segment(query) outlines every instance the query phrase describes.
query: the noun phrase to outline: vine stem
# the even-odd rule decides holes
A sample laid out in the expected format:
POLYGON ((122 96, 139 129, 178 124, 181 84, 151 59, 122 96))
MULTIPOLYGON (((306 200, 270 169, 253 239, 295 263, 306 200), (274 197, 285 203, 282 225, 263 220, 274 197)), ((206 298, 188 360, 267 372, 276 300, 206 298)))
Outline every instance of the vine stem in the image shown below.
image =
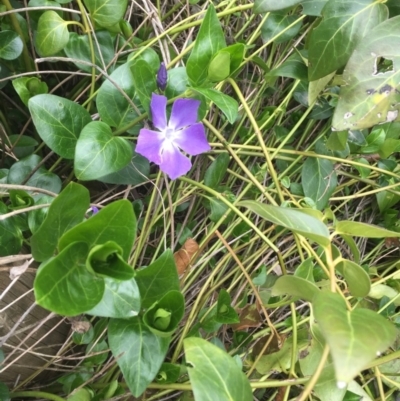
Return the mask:
POLYGON ((10 398, 20 398, 18 397, 25 398, 42 398, 53 401, 65 401, 65 399, 54 394, 40 391, 22 391, 20 392, 16 392, 10 393, 10 398))

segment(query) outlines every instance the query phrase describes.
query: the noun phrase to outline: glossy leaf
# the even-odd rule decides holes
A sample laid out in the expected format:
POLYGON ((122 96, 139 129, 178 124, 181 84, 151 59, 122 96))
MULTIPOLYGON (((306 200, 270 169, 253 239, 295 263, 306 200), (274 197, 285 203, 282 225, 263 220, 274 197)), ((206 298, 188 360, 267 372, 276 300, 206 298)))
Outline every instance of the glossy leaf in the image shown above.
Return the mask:
POLYGON ((290 28, 287 28, 298 19, 298 15, 288 15, 285 13, 277 13, 271 13, 263 24, 261 28, 261 36, 264 42, 268 42, 269 41, 276 36, 278 36, 274 39, 274 43, 279 44, 287 41, 291 39, 298 34, 302 26, 302 21, 300 21, 294 25, 290 28))
POLYGON ((226 173, 230 161, 230 157, 228 153, 222 153, 218 155, 208 168, 205 174, 204 181, 205 185, 211 188, 216 189, 222 180, 226 173))
POLYGON ((293 6, 301 2, 301 0, 282 0, 278 2, 275 0, 256 0, 254 4, 254 13, 264 13, 272 11, 282 10, 289 7, 293 6))
POLYGON ((229 96, 224 94, 219 91, 214 89, 198 88, 190 88, 204 96, 209 100, 213 102, 225 115, 230 123, 233 124, 236 120, 238 113, 238 102, 234 99, 229 96))
POLYGON ((84 222, 76 226, 64 234, 59 241, 59 250, 62 250, 74 242, 86 242, 90 248, 96 245, 101 245, 108 241, 114 241, 122 248, 124 260, 128 260, 134 241, 136 234, 136 219, 132 205, 129 201, 123 199, 114 202, 108 205, 97 213, 84 222))
POLYGON ((32 97, 28 103, 29 109, 36 129, 41 138, 49 148, 62 157, 68 159, 73 159, 78 138, 83 128, 92 121, 89 113, 80 105, 67 99, 55 95, 45 94, 32 97))
POLYGON ((48 87, 46 83, 41 81, 35 77, 21 77, 13 80, 12 83, 15 90, 25 105, 28 106, 28 102, 31 97, 41 94, 46 94, 48 91, 48 87))
MULTIPOLYGON (((48 208, 43 208, 39 209, 33 210, 28 213, 28 225, 30 230, 32 234, 36 233, 42 224, 48 212, 48 208)), ((44 204, 49 204, 55 199, 48 195, 42 194, 34 195, 35 205, 44 204)))
POLYGON ((307 72, 307 68, 302 58, 298 53, 295 53, 290 56, 279 66, 268 72, 266 76, 277 77, 286 77, 301 80, 308 81, 307 72))
POLYGON ((253 401, 252 392, 249 381, 233 358, 224 351, 218 347, 201 338, 189 337, 184 340, 184 347, 186 360, 189 365, 188 370, 190 380, 196 401, 207 401, 211 400, 226 401, 253 401))
POLYGON ((221 289, 218 296, 217 307, 217 312, 215 318, 216 322, 226 324, 230 324, 239 323, 239 318, 237 313, 231 305, 231 298, 229 294, 225 289, 221 289))
POLYGON ((130 63, 125 63, 114 71, 110 76, 112 82, 108 80, 104 81, 99 90, 96 99, 96 104, 102 121, 112 127, 120 128, 126 125, 139 116, 127 99, 133 99, 135 95, 135 87, 132 72, 130 67, 130 63), (121 91, 126 94, 127 98, 121 93, 121 91))
MULTIPOLYGON (((21 230, 15 222, 14 218, 10 217, 4 220, 0 220, 0 257, 14 255, 19 253, 21 249, 22 245, 23 237, 21 230)), ((8 213, 9 211, 6 205, 2 202, 0 202, 0 215, 3 214, 8 213)))
POLYGON ((356 48, 348 62, 342 76, 344 83, 340 90, 339 99, 332 122, 333 128, 340 131, 346 129, 357 130, 367 128, 380 123, 389 122, 398 120, 400 107, 398 90, 400 86, 400 50, 398 46, 398 39, 400 35, 400 15, 383 22, 371 30, 363 39, 356 48))
POLYGON ((136 276, 136 280, 140 291, 142 306, 144 308, 148 308, 156 302, 163 296, 170 291, 176 290, 179 291, 179 280, 173 255, 171 251, 167 250, 154 262, 149 266, 137 271, 136 276))
POLYGON ((87 314, 95 316, 114 318, 122 318, 124 319, 137 316, 140 310, 140 296, 139 289, 136 283, 135 279, 121 281, 110 278, 104 278, 105 287, 102 299, 95 307, 85 312, 87 314))
MULTIPOLYGON (((40 10, 30 10, 29 13, 29 18, 36 22, 37 23, 40 17, 43 13, 43 12, 47 11, 47 7, 54 7, 61 8, 61 6, 58 2, 51 0, 29 0, 28 5, 28 7, 42 7, 42 9, 40 10)), ((63 15, 63 11, 59 11, 58 13, 62 19, 63 15)))
POLYGON ((311 302, 314 296, 320 291, 318 287, 312 282, 301 277, 285 275, 278 278, 274 285, 272 289, 272 296, 288 294, 293 297, 300 298, 307 301, 311 302))
POLYGON ((96 23, 103 27, 111 27, 119 22, 123 18, 126 11, 128 0, 84 0, 84 4, 88 9, 92 18, 93 18, 96 23))
POLYGON ((207 12, 203 20, 192 51, 186 64, 187 74, 193 86, 199 86, 204 83, 207 78, 209 64, 216 53, 221 49, 226 47, 225 37, 213 5, 209 5, 207 12))
POLYGON ((143 317, 143 323, 147 326, 150 331, 159 336, 164 337, 170 337, 177 328, 184 315, 184 309, 185 305, 184 298, 181 292, 173 290, 167 293, 149 308, 148 308, 143 317))
POLYGON ((327 206, 330 197, 337 187, 337 176, 332 162, 328 160, 320 158, 308 157, 304 163, 302 169, 302 174, 301 178, 304 194, 315 202, 317 209, 322 210, 327 206))
POLYGON ((152 93, 156 91, 157 86, 156 81, 156 77, 153 72, 151 66, 144 60, 139 60, 131 64, 131 69, 133 80, 137 95, 144 109, 149 112, 152 93))
POLYGON ((185 67, 178 67, 172 69, 168 71, 168 81, 166 90, 165 94, 168 98, 172 98, 180 95, 184 93, 189 85, 189 81, 185 67))
POLYGON ((313 16, 321 16, 322 10, 326 4, 329 0, 304 0, 300 2, 303 8, 302 13, 306 15, 313 16))
POLYGON ((387 19, 388 13, 387 7, 383 4, 374 0, 330 0, 326 5, 322 11, 323 18, 320 24, 311 32, 309 47, 309 77, 311 81, 321 78, 344 66, 349 59, 353 51, 364 36, 371 31, 372 28, 387 19))
POLYGON ((315 318, 318 322, 319 326, 324 337, 329 346, 335 369, 337 382, 342 386, 346 384, 363 369, 380 353, 386 350, 393 342, 396 338, 397 334, 397 329, 382 316, 370 310, 359 308, 348 312, 345 301, 338 294, 325 292, 320 292, 315 297, 313 301, 313 307, 315 318))
POLYGON ((57 12, 48 10, 44 12, 39 19, 37 33, 35 40, 36 49, 42 57, 52 56, 64 49, 69 40, 69 34, 67 26, 68 26, 69 22, 65 21, 59 16, 57 12))
POLYGON ((328 229, 321 221, 314 217, 306 214, 298 210, 263 204, 263 203, 255 201, 241 201, 238 206, 245 207, 267 220, 273 223, 291 230, 296 233, 300 234, 314 241, 323 246, 327 246, 330 242, 328 229))
POLYGON ((104 280, 93 275, 86 269, 85 262, 89 250, 88 245, 82 242, 75 242, 70 245, 61 252, 55 257, 42 264, 39 269, 34 282, 34 290, 36 302, 44 308, 59 314, 67 316, 73 316, 78 315, 94 307, 102 298, 104 290, 104 280))
POLYGON ((77 142, 75 152, 74 169, 76 177, 80 180, 94 180, 122 169, 132 160, 132 148, 129 142, 125 139, 113 136, 110 128, 107 124, 98 121, 94 121, 85 126, 77 142))
POLYGON ((131 266, 126 263, 123 259, 122 253, 122 249, 115 241, 108 241, 100 245, 93 246, 90 251, 86 262, 86 266, 92 273, 104 278, 107 277, 119 280, 128 280, 132 279, 134 275, 134 271, 131 266))
POLYGON ((342 235, 348 235, 367 238, 381 238, 400 237, 400 233, 393 231, 387 230, 379 226, 364 223, 360 222, 350 221, 342 220, 344 221, 338 221, 335 226, 335 232, 342 235))
POLYGON ((335 266, 336 268, 345 279, 349 287, 350 292, 352 296, 357 297, 366 297, 369 293, 371 288, 371 284, 369 276, 367 272, 360 266, 356 263, 345 259, 335 266))
POLYGON ((34 204, 34 200, 26 191, 20 190, 10 190, 9 193, 11 204, 9 207, 10 210, 16 210, 25 208, 33 205, 34 204))
POLYGON ((82 222, 86 211, 89 207, 90 202, 89 191, 81 185, 71 182, 59 195, 51 204, 46 217, 39 229, 35 232, 31 238, 31 251, 35 260, 39 261, 43 261, 51 257, 54 253, 56 249, 58 241, 64 233, 73 227, 82 222))
MULTIPOLYGON (((111 62, 115 54, 113 37, 107 30, 96 31, 96 39, 92 38, 98 42, 94 46, 96 65, 102 69, 107 71, 107 67, 111 62)), ((92 59, 91 54, 88 35, 79 35, 72 31, 69 35, 69 41, 64 50, 67 56, 73 59, 92 63, 92 59)), ((74 61, 74 64, 81 70, 91 73, 92 69, 90 65, 74 61)))
POLYGON ((156 378, 157 383, 167 384, 169 383, 173 383, 177 382, 177 381, 181 375, 181 369, 180 365, 179 365, 166 362, 164 363, 163 363, 158 374, 156 378))
POLYGON ((108 328, 108 337, 111 350, 121 370, 127 385, 134 396, 139 397, 156 376, 163 362, 169 346, 170 337, 160 337, 152 333, 143 323, 138 316, 128 319, 111 319, 108 328))
POLYGON ((23 41, 16 32, 9 30, 4 30, 0 32, 0 58, 7 60, 13 60, 17 58, 21 55, 23 48, 23 41))

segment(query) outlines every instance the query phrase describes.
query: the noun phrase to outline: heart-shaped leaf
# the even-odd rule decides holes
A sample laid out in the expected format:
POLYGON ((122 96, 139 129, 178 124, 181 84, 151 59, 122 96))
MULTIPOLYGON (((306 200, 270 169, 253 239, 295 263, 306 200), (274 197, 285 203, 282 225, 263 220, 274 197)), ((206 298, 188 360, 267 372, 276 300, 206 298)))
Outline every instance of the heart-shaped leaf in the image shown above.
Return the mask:
POLYGON ((80 180, 93 180, 122 169, 132 160, 132 148, 129 142, 125 139, 113 136, 110 127, 106 124, 102 122, 94 121, 85 126, 77 142, 75 152, 74 169, 76 177, 80 180))
POLYGON ((49 148, 62 157, 68 159, 73 159, 78 138, 83 128, 92 121, 90 114, 80 105, 67 99, 55 95, 43 94, 30 98, 28 104, 31 115, 35 126, 41 138, 49 148))
POLYGON ((207 401, 211 400, 226 401, 253 401, 252 392, 249 381, 233 358, 220 348, 200 338, 189 337, 184 340, 184 348, 186 357, 186 361, 190 364, 188 368, 189 375, 196 401, 207 401))
POLYGON ((134 396, 139 397, 146 389, 148 385, 156 376, 164 360, 170 341, 170 337, 160 337, 152 333, 143 323, 138 316, 128 319, 111 319, 108 328, 108 335, 110 348, 122 372, 127 385, 134 396))
POLYGON ((115 318, 122 318, 124 319, 137 316, 140 310, 140 296, 139 289, 136 283, 135 279, 121 281, 106 277, 104 280, 105 284, 105 288, 103 296, 100 302, 93 308, 84 312, 87 314, 104 317, 115 318))
POLYGON ((104 280, 95 276, 86 269, 85 263, 89 249, 86 243, 76 242, 67 247, 55 257, 44 263, 40 267, 36 276, 34 284, 34 290, 36 301, 42 307, 61 315, 70 316, 78 315, 94 307, 102 298, 104 291, 104 280))
POLYGON ((297 210, 270 205, 255 201, 241 201, 239 205, 247 208, 267 220, 273 223, 291 230, 296 233, 303 235, 303 236, 312 240, 323 246, 327 246, 330 242, 328 229, 321 221, 314 217, 297 210))
POLYGON ((71 182, 59 195, 51 204, 46 217, 39 229, 35 232, 31 238, 31 248, 33 257, 38 261, 44 261, 53 255, 60 237, 67 231, 76 225, 82 222, 86 211, 89 207, 90 199, 88 190, 81 185, 71 182))
POLYGON ((127 6, 128 0, 84 0, 84 4, 88 9, 92 17, 96 23, 103 27, 111 27, 119 22, 124 16, 127 6))
POLYGON ((23 42, 19 36, 16 32, 7 30, 0 31, 0 58, 7 60, 13 60, 19 57, 22 52, 23 48, 23 42))
POLYGON ((112 240, 120 246, 124 252, 122 253, 124 260, 128 260, 134 241, 136 234, 136 219, 132 205, 128 200, 123 199, 112 203, 101 210, 89 219, 77 225, 62 236, 59 242, 59 250, 61 251, 73 242, 86 242, 90 248, 96 245, 100 245, 112 240))
POLYGON ((381 123, 399 120, 400 96, 398 92, 400 87, 400 50, 398 44, 400 36, 400 15, 380 23, 366 35, 353 52, 347 64, 342 77, 345 83, 341 88, 339 96, 339 101, 335 110, 332 125, 337 131, 348 130, 360 130, 381 123))
POLYGON ((397 334, 397 329, 382 316, 370 310, 358 308, 352 311, 347 310, 346 304, 339 294, 334 293, 319 292, 315 297, 312 303, 315 317, 318 323, 324 337, 329 346, 335 368, 336 378, 338 382, 342 386, 349 382, 377 356, 388 348, 396 338, 397 334))
POLYGON ((67 26, 71 23, 65 21, 54 11, 45 11, 39 19, 37 33, 35 41, 36 49, 41 56, 45 57, 53 55, 61 51, 67 44, 69 40, 69 34, 67 26))

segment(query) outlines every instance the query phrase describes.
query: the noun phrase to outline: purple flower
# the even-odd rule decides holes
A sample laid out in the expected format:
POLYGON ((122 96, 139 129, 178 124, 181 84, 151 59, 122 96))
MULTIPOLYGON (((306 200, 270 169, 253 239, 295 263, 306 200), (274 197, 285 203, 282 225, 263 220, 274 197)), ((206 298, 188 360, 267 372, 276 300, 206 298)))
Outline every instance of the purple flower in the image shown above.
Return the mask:
POLYGON ((157 75, 157 80, 156 78, 158 88, 162 91, 163 91, 166 89, 168 77, 167 69, 166 68, 164 62, 161 62, 157 75))
POLYGON ((99 209, 95 206, 91 206, 92 214, 93 215, 98 213, 99 211, 99 209))
POLYGON ((153 125, 158 131, 146 129, 141 129, 139 134, 136 148, 136 152, 142 155, 152 162, 160 166, 160 169, 167 174, 171 179, 175 179, 187 173, 191 167, 191 163, 188 157, 184 156, 181 152, 181 150, 192 156, 200 154, 211 149, 207 141, 204 127, 202 123, 197 122, 197 117, 200 101, 193 99, 177 99, 173 104, 170 118, 167 123, 167 112, 166 114, 167 99, 165 96, 159 95, 153 93, 150 106, 153 125))

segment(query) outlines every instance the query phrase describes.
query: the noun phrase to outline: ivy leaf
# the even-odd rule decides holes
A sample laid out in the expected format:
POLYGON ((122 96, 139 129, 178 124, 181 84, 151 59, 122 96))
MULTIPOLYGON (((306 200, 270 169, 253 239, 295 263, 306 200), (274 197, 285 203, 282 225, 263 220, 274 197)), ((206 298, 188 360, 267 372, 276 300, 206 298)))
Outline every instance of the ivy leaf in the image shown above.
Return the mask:
POLYGON ((29 98, 28 105, 36 129, 41 138, 49 148, 62 157, 68 159, 73 159, 78 138, 83 128, 92 121, 90 114, 80 105, 65 98, 49 94, 43 94, 29 98))
POLYGON ((106 124, 102 122, 94 121, 85 126, 81 133, 76 145, 74 165, 75 176, 80 180, 94 180, 108 174, 118 171, 127 165, 132 160, 132 148, 129 142, 125 139, 113 136, 110 127, 106 124))
POLYGON ((39 19, 35 43, 38 53, 43 57, 51 56, 61 51, 67 44, 69 40, 69 33, 67 27, 70 22, 65 21, 54 11, 45 11, 39 19))
POLYGON ((374 0, 330 0, 322 10, 323 21, 311 32, 309 47, 309 77, 311 81, 321 78, 344 66, 355 48, 362 38, 374 27, 388 18, 388 10, 386 6, 374 0))
POLYGON ((196 401, 207 401, 211 400, 226 401, 253 401, 252 391, 248 380, 234 359, 223 350, 203 339, 199 338, 189 337, 184 340, 184 347, 187 363, 189 364, 188 371, 194 394, 196 401))
POLYGON ((382 316, 377 313, 370 310, 358 308, 351 311, 347 310, 345 302, 337 293, 319 292, 315 297, 312 304, 315 316, 322 333, 329 346, 335 369, 336 377, 338 384, 343 386, 347 383, 371 362, 380 353, 386 350, 394 341, 397 335, 397 329, 382 316))
POLYGON ((43 261, 49 258, 53 255, 60 237, 71 228, 82 222, 86 211, 89 207, 90 202, 89 191, 81 185, 71 182, 58 196, 51 204, 46 217, 39 229, 35 232, 31 238, 31 249, 34 259, 38 261, 43 261))
POLYGON ((4 30, 0 32, 0 58, 7 60, 13 60, 19 57, 23 50, 23 44, 22 40, 16 32, 8 30, 4 30))
POLYGON ((67 316, 73 316, 78 315, 94 307, 102 298, 104 290, 104 280, 95 276, 87 270, 85 265, 86 259, 89 249, 87 243, 75 242, 66 248, 55 257, 46 262, 41 265, 36 276, 34 284, 34 289, 36 302, 44 308, 59 314, 67 316))
POLYGON ((139 397, 146 389, 148 385, 156 376, 164 360, 170 341, 170 337, 160 337, 152 333, 143 323, 138 316, 128 319, 111 319, 108 328, 108 337, 111 350, 121 370, 127 385, 134 396, 139 397))
POLYGON ((92 17, 96 23, 103 27, 111 27, 119 22, 124 16, 127 6, 128 0, 84 0, 84 4, 88 9, 92 17))
POLYGON ((203 20, 192 51, 186 64, 187 74, 193 86, 199 86, 206 80, 208 72, 208 67, 214 55, 221 49, 226 47, 225 37, 215 10, 214 6, 209 5, 207 12, 203 20))

